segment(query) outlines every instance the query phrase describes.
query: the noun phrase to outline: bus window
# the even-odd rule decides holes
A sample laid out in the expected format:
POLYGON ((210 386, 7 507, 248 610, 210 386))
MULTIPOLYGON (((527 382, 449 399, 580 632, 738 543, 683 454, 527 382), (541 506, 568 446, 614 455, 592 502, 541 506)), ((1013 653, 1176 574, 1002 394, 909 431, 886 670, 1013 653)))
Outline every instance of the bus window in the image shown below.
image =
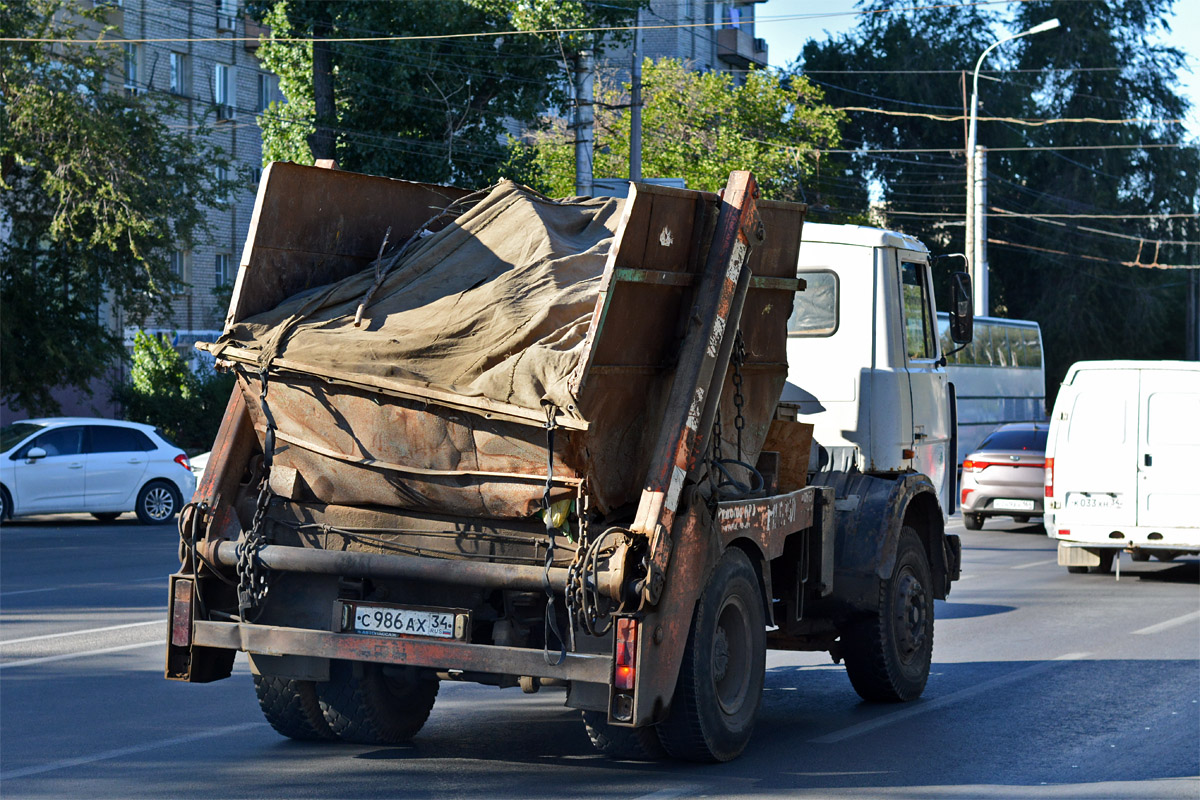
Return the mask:
POLYGON ((830 271, 801 271, 797 276, 806 281, 806 288, 794 295, 793 310, 788 322, 788 337, 830 337, 837 331, 839 322, 839 294, 836 274, 830 271))
POLYGON ((942 354, 946 359, 947 363, 958 363, 960 353, 954 353, 958 346, 950 337, 949 326, 949 319, 939 314, 937 319, 938 335, 942 354))
POLYGON ((977 366, 988 366, 992 363, 990 355, 991 345, 991 326, 987 323, 976 323, 974 331, 974 336, 970 350, 970 363, 977 366))
POLYGON ((1000 324, 994 324, 992 332, 992 343, 995 359, 993 363, 997 366, 1004 367, 1015 366, 1012 362, 1008 339, 1007 338, 1007 326, 1000 324))
POLYGON ((1011 354, 1010 366, 1018 367, 1022 367, 1026 366, 1027 357, 1025 352, 1024 329, 1013 326, 1008 329, 1008 338, 1011 354))
POLYGON ((1025 348, 1025 355, 1026 361, 1021 365, 1040 369, 1043 365, 1041 344, 1037 328, 1028 328, 1023 330, 1023 336, 1025 348))

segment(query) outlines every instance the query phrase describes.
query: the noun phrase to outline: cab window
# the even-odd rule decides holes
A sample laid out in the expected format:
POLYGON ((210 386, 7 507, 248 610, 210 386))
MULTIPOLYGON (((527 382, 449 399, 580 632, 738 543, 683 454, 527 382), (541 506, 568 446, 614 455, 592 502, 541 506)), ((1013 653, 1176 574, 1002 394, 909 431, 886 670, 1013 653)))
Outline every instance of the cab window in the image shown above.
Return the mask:
POLYGON ((935 327, 926 290, 926 264, 914 262, 901 262, 901 285, 907 355, 909 359, 931 359, 936 357, 935 327))
POLYGON ((788 337, 830 337, 837 331, 839 322, 839 297, 837 277, 832 271, 824 270, 798 272, 798 277, 806 282, 805 289, 794 294, 793 309, 788 322, 788 337))

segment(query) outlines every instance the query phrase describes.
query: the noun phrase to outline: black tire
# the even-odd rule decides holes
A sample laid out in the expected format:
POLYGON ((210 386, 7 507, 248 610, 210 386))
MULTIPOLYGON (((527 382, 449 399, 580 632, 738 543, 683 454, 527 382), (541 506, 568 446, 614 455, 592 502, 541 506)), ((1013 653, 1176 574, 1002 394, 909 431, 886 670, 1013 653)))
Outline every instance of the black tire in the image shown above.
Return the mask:
POLYGON ((331 741, 336 739, 322 712, 313 681, 296 680, 264 675, 255 675, 253 679, 257 697, 264 716, 273 728, 283 736, 300 741, 331 741))
POLYGON ((761 700, 765 676, 765 627, 762 595, 755 569, 746 554, 734 547, 726 551, 709 579, 695 609, 674 697, 665 720, 657 727, 661 744, 672 758, 698 762, 728 761, 739 756, 750 740, 761 700))
POLYGON ((964 513, 963 518, 964 527, 968 530, 976 531, 982 529, 984 522, 984 518, 982 514, 964 513))
POLYGON ((914 528, 905 525, 901 532, 896 560, 891 577, 880 585, 879 612, 852 625, 844 636, 847 673, 856 692, 865 700, 883 702, 909 701, 921 696, 927 682, 931 664, 934 630, 934 608, 931 573, 926 552, 914 528))
POLYGON ((1013 519, 1016 523, 1020 524, 1024 524, 1029 522, 1031 518, 1029 515, 1014 515, 1013 519))
POLYGON ((155 525, 169 524, 183 505, 179 491, 172 483, 162 480, 156 480, 148 483, 140 490, 137 497, 135 511, 142 524, 155 525))
POLYGON ((0 485, 0 524, 6 521, 11 517, 12 507, 11 497, 6 487, 0 485))
POLYGON ((646 726, 639 728, 629 728, 609 725, 606 716, 603 712, 584 710, 581 715, 590 741, 595 748, 610 758, 624 760, 653 761, 661 760, 668 754, 659 739, 657 726, 646 726))
POLYGON ((117 519, 121 514, 121 512, 93 512, 91 515, 100 522, 111 522, 117 519))
POLYGON ((1096 574, 1110 574, 1113 569, 1114 560, 1118 553, 1114 550, 1110 549, 1099 551, 1100 564, 1096 566, 1089 568, 1090 572, 1096 574))
POLYGON ((1068 573, 1073 574, 1085 574, 1088 572, 1089 568, 1085 566, 1068 566, 1067 569, 1068 573))
POLYGON ((1161 562, 1171 562, 1177 557, 1178 553, 1171 551, 1154 554, 1156 559, 1161 562))
POLYGON ((1147 562, 1151 559, 1151 554, 1149 551, 1138 549, 1134 549, 1131 553, 1131 560, 1135 562, 1147 562))
POLYGON ((333 733, 344 741, 374 745, 398 744, 411 740, 424 725, 434 704, 439 686, 438 680, 423 677, 414 669, 393 668, 395 675, 385 675, 381 665, 335 660, 330 664, 330 680, 316 685, 323 715, 333 733))

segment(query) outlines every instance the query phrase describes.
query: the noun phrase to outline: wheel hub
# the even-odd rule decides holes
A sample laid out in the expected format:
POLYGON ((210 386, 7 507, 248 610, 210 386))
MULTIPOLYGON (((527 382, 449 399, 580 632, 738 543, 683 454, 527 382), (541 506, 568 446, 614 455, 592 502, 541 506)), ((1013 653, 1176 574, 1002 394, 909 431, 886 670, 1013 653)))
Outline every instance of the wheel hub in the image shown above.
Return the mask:
POLYGON ((713 679, 718 682, 723 680, 727 673, 729 661, 729 645, 727 633, 723 627, 718 627, 715 633, 713 649, 713 679))
POLYGON ((159 520, 165 519, 169 514, 172 509, 173 501, 171 495, 166 489, 160 488, 153 488, 147 495, 144 504, 146 512, 152 519, 159 520))
POLYGON ((894 626, 897 640, 903 659, 908 660, 924 646, 926 635, 926 624, 928 612, 924 588, 919 579, 910 573, 906 573, 900 577, 897 586, 896 607, 894 617, 894 626))

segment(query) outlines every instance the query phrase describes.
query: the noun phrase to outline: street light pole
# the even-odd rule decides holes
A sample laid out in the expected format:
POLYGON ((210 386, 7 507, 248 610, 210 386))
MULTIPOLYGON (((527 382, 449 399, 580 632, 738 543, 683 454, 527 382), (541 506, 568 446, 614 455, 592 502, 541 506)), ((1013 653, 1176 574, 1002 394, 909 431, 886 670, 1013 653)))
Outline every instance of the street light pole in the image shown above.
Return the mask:
POLYGON ((984 209, 977 203, 978 189, 977 184, 979 172, 974 162, 979 158, 977 140, 977 114, 979 70, 986 56, 1000 45, 1012 40, 1058 28, 1061 22, 1055 17, 1024 31, 997 41, 991 45, 980 55, 974 68, 966 151, 967 180, 966 193, 966 252, 969 256, 975 294, 975 315, 986 316, 990 305, 986 252, 986 237, 980 233, 984 228, 984 209))

